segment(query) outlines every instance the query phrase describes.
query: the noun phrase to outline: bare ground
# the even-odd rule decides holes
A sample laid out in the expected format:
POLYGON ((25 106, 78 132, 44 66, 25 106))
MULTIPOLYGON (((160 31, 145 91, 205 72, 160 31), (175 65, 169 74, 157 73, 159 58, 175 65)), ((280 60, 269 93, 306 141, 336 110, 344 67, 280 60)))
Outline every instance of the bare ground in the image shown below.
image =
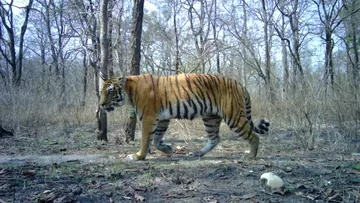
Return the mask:
POLYGON ((187 157, 187 153, 201 148, 207 141, 200 136, 196 137, 190 134, 203 134, 203 128, 197 125, 186 127, 188 123, 176 123, 177 127, 167 133, 166 142, 172 143, 177 150, 171 157, 165 156, 153 147, 152 154, 148 156, 146 161, 134 162, 125 160, 126 154, 137 152, 139 145, 138 141, 128 144, 124 143, 119 136, 122 130, 116 130, 116 124, 109 131, 109 143, 95 141, 94 125, 78 125, 42 126, 30 131, 20 130, 12 137, 0 138, 0 202, 162 202, 359 202, 360 192, 359 160, 349 154, 341 153, 337 151, 326 151, 319 148, 311 151, 305 151, 300 148, 293 137, 282 132, 273 132, 269 135, 261 138, 261 146, 257 161, 251 161, 247 159, 248 144, 241 139, 235 137, 226 131, 222 130, 222 141, 218 147, 204 157, 200 158, 187 157), (273 172, 282 177, 286 184, 284 191, 267 191, 261 185, 259 179, 264 172, 273 172), (43 162, 45 156, 51 162, 43 162), (69 159, 61 159, 65 157, 72 157, 69 159))

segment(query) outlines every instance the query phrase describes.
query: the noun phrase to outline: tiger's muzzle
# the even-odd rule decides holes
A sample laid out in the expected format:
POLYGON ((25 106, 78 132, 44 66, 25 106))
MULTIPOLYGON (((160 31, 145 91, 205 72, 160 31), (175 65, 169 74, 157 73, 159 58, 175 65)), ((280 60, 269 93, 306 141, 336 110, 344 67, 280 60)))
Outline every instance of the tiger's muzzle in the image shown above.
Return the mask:
POLYGON ((119 94, 113 97, 112 101, 110 103, 106 104, 102 104, 101 107, 102 108, 106 110, 107 112, 111 112, 112 111, 117 107, 124 105, 125 101, 125 95, 122 93, 119 94))

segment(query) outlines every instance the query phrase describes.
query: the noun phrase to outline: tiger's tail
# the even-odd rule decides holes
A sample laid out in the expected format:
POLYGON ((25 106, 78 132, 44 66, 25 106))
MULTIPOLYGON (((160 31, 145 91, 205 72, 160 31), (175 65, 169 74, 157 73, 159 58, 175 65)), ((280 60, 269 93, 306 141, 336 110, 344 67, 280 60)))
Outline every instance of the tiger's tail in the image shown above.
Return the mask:
POLYGON ((251 113, 251 102, 250 97, 248 91, 244 88, 243 87, 245 101, 245 105, 246 117, 248 121, 249 121, 251 126, 251 130, 259 134, 264 134, 269 131, 270 123, 269 121, 265 119, 261 119, 258 121, 256 127, 254 124, 252 120, 251 113))

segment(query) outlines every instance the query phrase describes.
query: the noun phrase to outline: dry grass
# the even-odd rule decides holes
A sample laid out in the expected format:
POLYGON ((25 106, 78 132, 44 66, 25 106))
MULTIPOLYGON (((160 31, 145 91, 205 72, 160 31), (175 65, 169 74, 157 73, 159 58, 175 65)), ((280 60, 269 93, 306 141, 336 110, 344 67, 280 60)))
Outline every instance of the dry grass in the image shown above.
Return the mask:
MULTIPOLYGON (((252 93, 252 109, 254 120, 265 118, 271 121, 271 133, 282 133, 293 136, 301 147, 305 149, 342 150, 354 150, 354 141, 358 141, 360 124, 356 112, 359 107, 359 92, 350 91, 352 87, 346 83, 333 89, 328 88, 326 93, 324 88, 320 88, 308 81, 306 91, 298 91, 294 96, 289 93, 287 99, 281 99, 281 95, 277 95, 277 101, 273 104, 269 104, 264 97, 257 94, 252 93)), ((74 79, 66 84, 67 95, 64 105, 60 103, 61 97, 58 84, 49 79, 40 81, 30 77, 19 89, 8 86, 0 89, 0 124, 19 133, 35 134, 42 127, 48 125, 61 125, 70 126, 91 125, 96 127, 95 116, 97 101, 93 87, 93 81, 89 80, 86 105, 81 107, 82 81, 78 79, 74 79)), ((188 141, 195 137, 202 138, 205 134, 204 128, 200 118, 193 121, 183 120, 173 120, 170 125, 168 133, 174 138, 188 141)), ((122 108, 108 115, 109 131, 122 136, 128 108, 122 108)), ((221 135, 231 135, 230 131, 226 125, 222 125, 221 135)), ((80 78, 79 74, 74 78, 80 78)))

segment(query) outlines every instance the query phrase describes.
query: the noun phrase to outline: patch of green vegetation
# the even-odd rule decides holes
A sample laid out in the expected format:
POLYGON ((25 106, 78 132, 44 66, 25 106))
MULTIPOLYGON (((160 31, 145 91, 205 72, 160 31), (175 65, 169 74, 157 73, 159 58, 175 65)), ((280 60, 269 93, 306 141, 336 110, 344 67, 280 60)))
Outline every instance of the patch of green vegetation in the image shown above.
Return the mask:
POLYGON ((353 164, 352 167, 354 169, 360 171, 360 163, 355 163, 357 164, 353 164))

